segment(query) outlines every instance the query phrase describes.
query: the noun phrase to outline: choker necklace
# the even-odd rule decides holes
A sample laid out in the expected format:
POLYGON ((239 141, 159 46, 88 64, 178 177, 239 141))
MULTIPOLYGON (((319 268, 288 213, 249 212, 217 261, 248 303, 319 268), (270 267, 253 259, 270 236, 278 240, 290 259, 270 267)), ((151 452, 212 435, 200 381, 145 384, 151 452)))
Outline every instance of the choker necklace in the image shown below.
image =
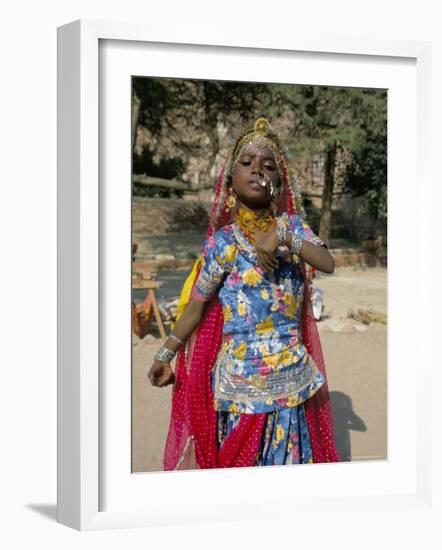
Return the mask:
POLYGON ((252 211, 240 208, 234 220, 245 236, 253 243, 255 243, 254 231, 258 229, 263 232, 268 232, 274 230, 276 227, 276 218, 270 214, 260 217, 259 217, 252 211))

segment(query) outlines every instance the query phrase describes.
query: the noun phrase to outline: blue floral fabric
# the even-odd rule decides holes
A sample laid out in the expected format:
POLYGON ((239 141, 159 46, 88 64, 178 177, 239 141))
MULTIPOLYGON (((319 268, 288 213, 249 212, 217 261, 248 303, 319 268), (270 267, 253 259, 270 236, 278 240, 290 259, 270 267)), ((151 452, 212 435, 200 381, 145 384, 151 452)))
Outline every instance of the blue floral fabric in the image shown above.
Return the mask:
MULTIPOLYGON (((213 370, 215 409, 235 414, 247 413, 251 414, 278 412, 281 416, 273 415, 276 428, 275 434, 286 426, 302 425, 302 412, 288 410, 296 407, 315 394, 325 381, 323 376, 303 345, 300 320, 304 294, 304 283, 299 258, 281 249, 278 259, 280 266, 272 273, 263 271, 248 240, 234 222, 222 228, 206 241, 203 252, 203 266, 191 296, 200 300, 209 300, 217 293, 224 312, 223 343, 213 370), (277 418, 281 419, 282 424, 278 424, 277 418)), ((298 234, 301 238, 317 245, 325 245, 298 215, 284 216, 288 231, 298 234)), ((270 447, 262 460, 270 460, 273 452, 270 447)))
MULTIPOLYGON (((274 412, 267 414, 260 447, 255 465, 260 466, 291 464, 304 464, 313 462, 311 442, 303 404, 296 407, 286 407, 274 412)), ((230 413, 223 411, 218 411, 218 445, 222 446, 225 439, 236 425, 240 418, 240 414, 230 413)))

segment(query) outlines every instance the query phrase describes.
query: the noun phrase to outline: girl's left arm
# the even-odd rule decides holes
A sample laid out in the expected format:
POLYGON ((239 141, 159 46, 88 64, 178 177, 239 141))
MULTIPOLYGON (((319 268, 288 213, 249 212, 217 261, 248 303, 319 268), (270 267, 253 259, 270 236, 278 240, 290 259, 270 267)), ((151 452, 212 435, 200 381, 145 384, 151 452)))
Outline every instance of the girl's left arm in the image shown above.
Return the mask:
MULTIPOLYGON (((335 262, 332 256, 326 247, 314 244, 313 244, 307 240, 303 239, 301 248, 299 254, 302 260, 306 261, 310 265, 323 272, 330 274, 334 272, 335 266, 335 262)), ((286 243, 291 249, 292 243, 292 234, 287 231, 286 239, 286 243)))

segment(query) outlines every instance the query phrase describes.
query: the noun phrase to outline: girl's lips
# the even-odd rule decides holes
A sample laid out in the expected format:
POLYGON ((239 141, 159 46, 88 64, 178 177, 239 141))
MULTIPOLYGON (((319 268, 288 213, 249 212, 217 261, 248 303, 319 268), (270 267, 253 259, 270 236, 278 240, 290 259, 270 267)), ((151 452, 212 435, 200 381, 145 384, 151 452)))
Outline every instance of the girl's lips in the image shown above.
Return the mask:
POLYGON ((265 191, 265 188, 260 185, 260 184, 255 181, 249 181, 249 186, 253 189, 261 190, 265 191))

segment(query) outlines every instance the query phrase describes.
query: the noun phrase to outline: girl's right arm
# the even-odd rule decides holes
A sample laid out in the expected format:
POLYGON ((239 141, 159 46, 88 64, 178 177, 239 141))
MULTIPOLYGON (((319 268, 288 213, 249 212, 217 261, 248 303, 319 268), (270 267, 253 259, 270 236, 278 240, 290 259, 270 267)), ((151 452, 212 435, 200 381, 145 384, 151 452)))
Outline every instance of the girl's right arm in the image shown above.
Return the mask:
MULTIPOLYGON (((173 331, 173 335, 184 343, 186 340, 199 324, 204 315, 208 302, 194 299, 191 299, 185 308, 182 314, 176 324, 173 331)), ((174 373, 169 362, 155 360, 148 373, 148 377, 152 385, 162 387, 174 383, 174 373)), ((177 342, 169 337, 164 344, 165 347, 173 351, 177 350, 181 344, 177 342)))
MULTIPOLYGON (((197 279, 191 293, 191 298, 174 328, 173 336, 184 342, 196 328, 203 318, 207 305, 215 295, 226 273, 234 263, 236 256, 236 247, 226 239, 227 234, 217 232, 205 242, 202 255, 203 263, 197 279)), ((154 386, 161 387, 173 383, 174 379, 174 373, 170 365, 175 352, 181 344, 175 341, 169 337, 163 346, 167 349, 160 350, 158 360, 155 361, 148 374, 149 379, 154 386)))

